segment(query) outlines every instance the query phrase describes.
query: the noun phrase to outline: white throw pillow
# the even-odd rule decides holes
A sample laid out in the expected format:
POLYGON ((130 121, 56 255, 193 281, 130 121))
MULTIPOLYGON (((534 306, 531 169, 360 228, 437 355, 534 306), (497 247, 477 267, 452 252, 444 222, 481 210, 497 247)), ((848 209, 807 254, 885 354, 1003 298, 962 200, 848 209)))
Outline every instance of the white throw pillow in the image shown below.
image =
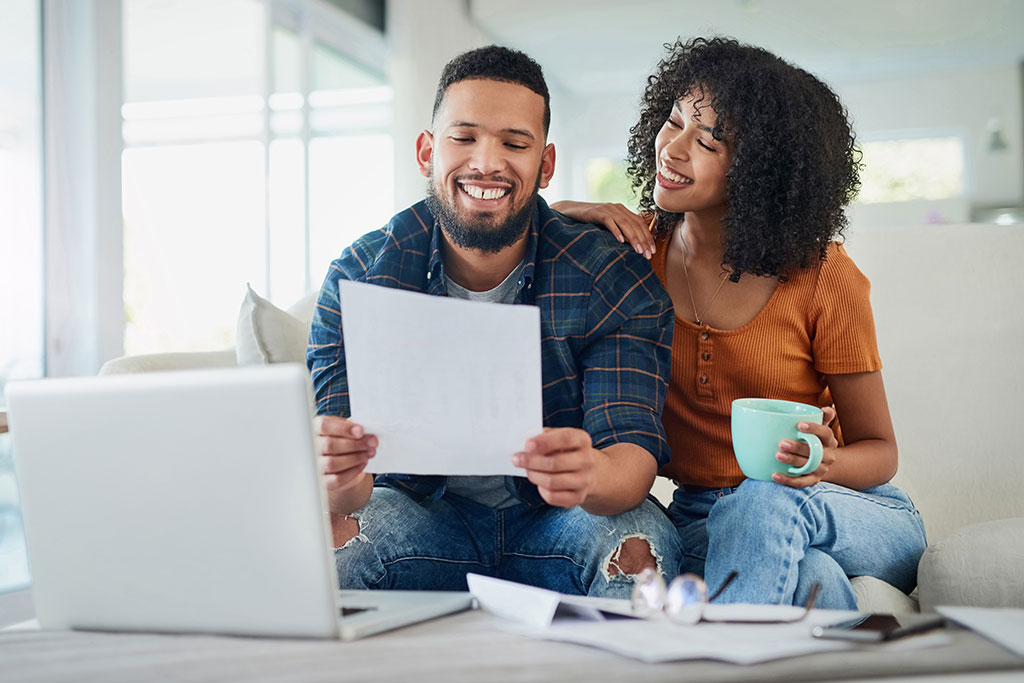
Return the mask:
POLYGON ((964 527, 928 547, 919 563, 918 577, 921 611, 932 611, 939 605, 986 607, 1024 607, 1024 516, 977 523, 964 527))
POLYGON ((240 309, 236 331, 236 356, 238 365, 250 365, 287 362, 297 362, 304 363, 310 326, 309 321, 304 321, 281 309, 260 296, 247 283, 247 292, 240 309))

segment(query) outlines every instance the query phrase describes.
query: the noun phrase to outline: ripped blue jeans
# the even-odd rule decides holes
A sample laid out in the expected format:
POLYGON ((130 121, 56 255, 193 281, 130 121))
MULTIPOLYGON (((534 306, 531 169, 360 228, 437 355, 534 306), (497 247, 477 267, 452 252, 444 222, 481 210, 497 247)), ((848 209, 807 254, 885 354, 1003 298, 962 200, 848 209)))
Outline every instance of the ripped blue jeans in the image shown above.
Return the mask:
POLYGON ((573 594, 623 598, 630 598, 635 576, 619 569, 617 563, 622 543, 636 537, 647 542, 658 567, 671 580, 681 562, 681 544, 676 531, 661 508, 649 499, 633 510, 617 515, 604 517, 589 514, 580 508, 533 507, 520 503, 504 509, 494 509, 448 492, 438 500, 419 504, 397 489, 375 487, 369 503, 352 515, 360 525, 359 534, 334 552, 341 589, 467 590, 466 573, 471 572, 573 594))

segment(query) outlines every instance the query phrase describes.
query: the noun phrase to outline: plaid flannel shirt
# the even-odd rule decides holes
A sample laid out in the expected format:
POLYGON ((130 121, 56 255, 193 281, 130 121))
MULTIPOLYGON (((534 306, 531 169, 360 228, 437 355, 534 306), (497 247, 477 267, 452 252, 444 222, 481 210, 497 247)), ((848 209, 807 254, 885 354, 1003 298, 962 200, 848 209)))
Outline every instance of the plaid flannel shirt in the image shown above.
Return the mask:
MULTIPOLYGON (((531 223, 525 261, 515 303, 540 306, 544 426, 586 429, 598 450, 625 441, 646 449, 662 467, 671 458, 660 417, 666 395, 672 343, 673 315, 672 302, 646 260, 596 226, 576 222, 552 210, 538 197, 531 223)), ((318 297, 307 352, 307 364, 312 375, 318 414, 350 416, 338 281, 345 279, 445 296, 441 232, 423 201, 394 216, 386 227, 359 238, 332 263, 318 297)), ((382 473, 374 483, 401 489, 418 501, 437 500, 444 493, 446 477, 382 473)), ((534 485, 522 477, 507 477, 505 486, 520 500, 531 505, 544 505, 534 485)))

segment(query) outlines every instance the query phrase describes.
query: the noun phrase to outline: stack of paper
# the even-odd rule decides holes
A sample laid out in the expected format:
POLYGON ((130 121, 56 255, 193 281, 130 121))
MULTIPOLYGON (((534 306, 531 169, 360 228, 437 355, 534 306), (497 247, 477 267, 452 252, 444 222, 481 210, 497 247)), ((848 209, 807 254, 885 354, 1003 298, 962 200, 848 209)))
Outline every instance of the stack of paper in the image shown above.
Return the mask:
MULTIPOLYGON (((741 664, 750 664, 775 659, 819 652, 852 649, 854 645, 842 641, 813 639, 809 633, 813 625, 834 623, 850 617, 854 613, 828 610, 814 610, 804 620, 794 623, 703 623, 695 625, 677 625, 661 615, 646 619, 623 617, 632 613, 629 601, 564 595, 556 592, 492 578, 469 574, 468 581, 470 590, 483 608, 509 620, 525 632, 542 638, 593 646, 647 662, 658 662, 689 659, 710 659, 741 664)), ((753 622, 769 622, 791 618, 800 608, 759 605, 723 605, 713 617, 728 617, 753 622)))

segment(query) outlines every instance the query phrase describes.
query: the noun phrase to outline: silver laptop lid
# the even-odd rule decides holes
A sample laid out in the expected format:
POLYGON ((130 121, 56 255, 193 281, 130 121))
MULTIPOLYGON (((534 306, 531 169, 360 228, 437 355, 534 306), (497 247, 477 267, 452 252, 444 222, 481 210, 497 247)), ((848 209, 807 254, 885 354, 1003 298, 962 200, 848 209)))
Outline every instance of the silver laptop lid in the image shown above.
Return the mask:
POLYGON ((304 637, 337 637, 336 580, 322 483, 314 452, 309 379, 302 365, 285 365, 21 382, 8 385, 7 396, 16 471, 19 478, 37 614, 42 627, 124 630, 189 631, 304 637))

